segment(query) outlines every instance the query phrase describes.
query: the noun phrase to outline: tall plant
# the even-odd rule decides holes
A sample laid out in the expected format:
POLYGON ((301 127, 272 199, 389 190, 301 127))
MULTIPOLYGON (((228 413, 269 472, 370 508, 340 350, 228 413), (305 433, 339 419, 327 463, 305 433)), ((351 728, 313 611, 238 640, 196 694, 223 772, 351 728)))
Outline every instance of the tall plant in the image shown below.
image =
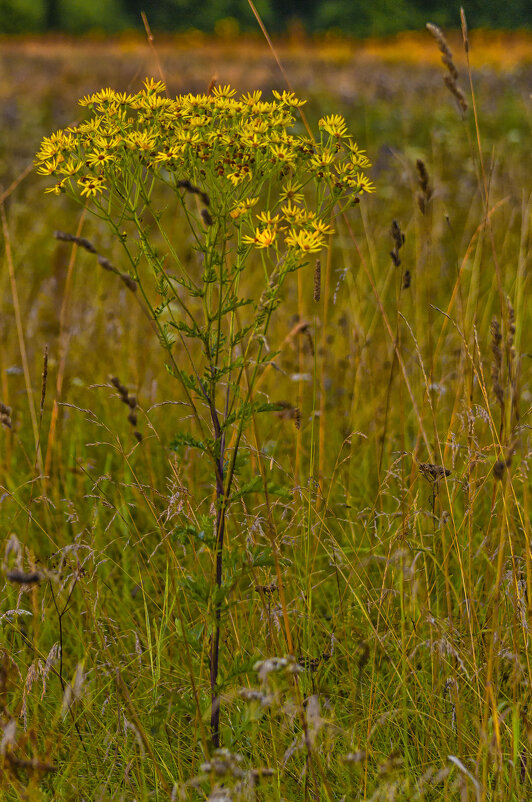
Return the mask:
POLYGON ((256 399, 254 391, 266 362, 272 359, 265 343, 273 311, 283 302, 283 287, 290 274, 307 264, 311 255, 326 247, 331 231, 331 215, 354 203, 373 187, 363 171, 369 163, 347 132, 345 121, 338 114, 319 120, 320 141, 296 130, 296 111, 303 103, 290 92, 273 92, 273 100, 264 101, 259 90, 239 97, 229 86, 217 87, 209 94, 166 97, 164 84, 147 78, 141 91, 127 95, 108 88, 79 101, 92 112, 86 121, 45 138, 37 155, 38 172, 58 179, 48 192, 69 194, 91 208, 110 227, 122 245, 128 265, 129 285, 139 292, 166 356, 166 368, 181 386, 196 426, 177 435, 173 445, 183 443, 202 451, 211 465, 216 510, 213 543, 214 580, 209 601, 213 621, 210 647, 211 727, 213 745, 220 745, 218 674, 223 593, 223 556, 228 510, 235 497, 235 471, 243 436, 254 415, 275 407, 256 399), (174 197, 185 221, 199 259, 190 263, 176 238, 174 197), (250 264, 256 265, 258 253, 263 289, 252 298, 245 295, 250 264), (178 339, 188 364, 183 364, 174 346, 178 339))

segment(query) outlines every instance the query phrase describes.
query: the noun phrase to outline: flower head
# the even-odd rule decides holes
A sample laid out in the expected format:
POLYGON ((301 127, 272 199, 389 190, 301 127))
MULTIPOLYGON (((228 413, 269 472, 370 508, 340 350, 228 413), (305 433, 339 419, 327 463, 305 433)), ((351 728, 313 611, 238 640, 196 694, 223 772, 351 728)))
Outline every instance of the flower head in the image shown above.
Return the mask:
POLYGON ((325 117, 319 120, 318 126, 331 135, 339 138, 345 136, 347 131, 347 128, 345 120, 341 115, 336 114, 325 117))
POLYGON ((268 248, 275 242, 277 234, 273 228, 267 227, 263 229, 256 228, 253 236, 245 235, 242 239, 243 243, 254 245, 258 248, 268 248))
POLYGON ((301 230, 297 232, 291 231, 285 239, 285 242, 288 247, 304 253, 312 253, 321 251, 325 247, 325 243, 323 235, 316 231, 311 231, 301 230))

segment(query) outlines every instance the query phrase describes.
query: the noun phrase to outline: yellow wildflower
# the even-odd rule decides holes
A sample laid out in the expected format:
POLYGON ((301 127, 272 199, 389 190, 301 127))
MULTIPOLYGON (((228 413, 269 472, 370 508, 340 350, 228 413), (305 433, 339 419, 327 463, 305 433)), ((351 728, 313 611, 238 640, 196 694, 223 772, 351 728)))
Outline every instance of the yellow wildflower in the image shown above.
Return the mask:
POLYGON ((117 99, 117 95, 116 91, 110 88, 104 88, 98 92, 91 95, 83 98, 79 100, 79 105, 84 106, 88 106, 97 103, 101 104, 103 103, 115 101, 117 99))
POLYGON ((105 184, 104 179, 98 176, 91 175, 87 175, 80 178, 77 182, 82 188, 80 194, 88 197, 92 197, 102 192, 105 188, 105 184))
POLYGON ((251 197, 242 201, 233 208, 230 212, 230 216, 234 219, 236 219, 244 214, 258 202, 259 198, 257 197, 251 197))
POLYGON ((259 248, 268 248, 275 242, 277 234, 275 230, 269 227, 262 229, 256 228, 254 236, 245 235, 241 240, 246 244, 252 244, 259 248))
POLYGON ((297 204, 303 202, 303 195, 300 191, 303 186, 291 178, 284 183, 280 193, 280 201, 292 201, 297 204))
POLYGON ((360 150, 358 146, 355 142, 350 141, 345 143, 344 143, 349 153, 352 164, 361 168, 366 168, 372 166, 368 159, 364 150, 360 150))
POLYGON ((341 115, 336 114, 325 117, 319 120, 318 126, 323 129, 332 136, 342 137, 346 134, 347 128, 345 120, 341 115))
POLYGON ((58 195, 65 191, 64 186, 65 188, 65 183, 67 179, 63 179, 53 186, 45 189, 45 193, 50 193, 58 195))
POLYGON ((317 153, 310 159, 310 163, 311 167, 315 169, 322 170, 330 166, 334 161, 334 156, 332 152, 327 149, 323 149, 323 150, 317 153))
POLYGON ((241 102, 248 106, 252 106, 260 101, 262 94, 262 90, 256 90, 256 91, 245 94, 247 95, 242 95, 241 102))
POLYGON ((273 158, 279 161, 284 163, 289 166, 293 166, 295 163, 295 154, 289 150, 287 146, 282 144, 271 144, 270 147, 270 152, 273 158))
POLYGON ((105 164, 113 160, 113 155, 107 151, 98 151, 88 154, 87 159, 87 165, 92 168, 105 166, 105 164))
POLYGON ((38 174, 43 175, 52 175, 57 171, 59 161, 57 157, 56 158, 45 161, 39 166, 37 170, 38 174))
POLYGON ((375 192, 375 185, 364 175, 360 174, 356 177, 358 178, 359 192, 364 192, 371 193, 375 192))
POLYGON ((72 176, 79 172, 83 167, 83 162, 76 157, 71 157, 73 158, 68 159, 65 163, 61 165, 57 172, 62 175, 68 176, 72 176))
POLYGON ((155 137, 146 131, 133 131, 129 133, 125 139, 125 143, 127 147, 133 150, 137 149, 143 151, 148 152, 154 149, 156 144, 156 140, 155 137))
POLYGON ((156 81, 152 78, 146 78, 144 82, 145 91, 150 94, 153 93, 157 94, 166 91, 166 85, 161 81, 156 81))
POLYGON ((302 230, 298 232, 291 231, 285 239, 286 246, 302 251, 304 253, 310 253, 319 252, 325 246, 324 237, 316 231, 311 232, 309 231, 302 230))
POLYGON ((307 101, 302 101, 297 98, 294 93, 285 90, 281 93, 275 90, 272 90, 272 93, 276 99, 285 104, 292 107, 300 107, 304 105, 307 101))
POLYGON ((312 229, 320 234, 325 235, 329 235, 334 233, 334 229, 322 219, 313 219, 309 221, 312 229))
POLYGON ((281 211, 287 222, 292 223, 299 223, 305 216, 305 212, 300 208, 292 204, 292 202, 288 202, 288 203, 281 207, 281 211))
POLYGON ((156 155, 154 159, 154 163, 163 163, 181 157, 185 147, 184 143, 179 145, 174 145, 170 147, 164 151, 159 151, 156 155))
POLYGON ((256 215, 257 220, 264 225, 270 227, 277 227, 280 220, 280 214, 273 215, 270 211, 263 211, 256 215))
POLYGON ((212 92, 213 97, 218 98, 231 98, 236 94, 236 90, 232 89, 230 85, 226 85, 222 86, 215 86, 212 92))
POLYGON ((251 176, 249 172, 242 169, 240 169, 226 174, 226 177, 233 185, 235 187, 242 183, 245 179, 251 179, 251 176))

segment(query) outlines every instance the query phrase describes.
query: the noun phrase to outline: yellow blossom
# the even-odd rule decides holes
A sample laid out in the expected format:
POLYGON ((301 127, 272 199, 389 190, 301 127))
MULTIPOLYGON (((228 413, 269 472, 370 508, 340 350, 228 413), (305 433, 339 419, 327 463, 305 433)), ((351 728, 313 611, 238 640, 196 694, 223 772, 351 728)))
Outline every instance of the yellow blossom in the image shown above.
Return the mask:
POLYGON ((234 219, 236 219, 244 214, 258 202, 259 198, 257 197, 251 197, 242 201, 233 208, 230 212, 230 216, 234 219))
POLYGON ((250 173, 244 170, 240 169, 226 174, 226 177, 233 185, 235 187, 242 183, 245 179, 251 179, 250 173))
POLYGON ((290 178, 284 184, 280 193, 280 200, 292 201, 297 204, 303 202, 303 195, 301 192, 302 186, 296 181, 290 178))
POLYGON ((312 219, 310 222, 310 227, 315 231, 323 235, 330 235, 334 233, 334 230, 331 226, 321 219, 312 219))
POLYGON ((289 166, 293 166, 295 163, 295 154, 289 150, 287 146, 282 144, 274 144, 270 146, 270 152, 273 158, 281 162, 283 162, 289 166))
POLYGON ((67 179, 65 178, 53 186, 45 189, 45 193, 50 193, 58 195, 65 191, 64 186, 65 188, 65 183, 67 179))
POLYGON ((155 137, 146 131, 131 131, 125 139, 125 142, 128 147, 132 149, 137 149, 143 151, 150 151, 154 149, 156 144, 155 137))
POLYGON ((110 88, 104 88, 98 92, 91 95, 83 98, 79 100, 79 105, 84 106, 88 106, 97 103, 101 104, 103 103, 115 101, 117 99, 117 95, 116 91, 110 88))
POLYGON ((346 134, 347 128, 345 120, 342 116, 337 114, 338 115, 331 115, 320 119, 318 124, 320 128, 322 128, 328 133, 333 136, 342 137, 346 134))
POLYGON ((218 98, 231 98, 236 94, 236 90, 229 85, 225 85, 223 86, 215 86, 212 92, 213 97, 218 98))
POLYGON ((83 167, 83 163, 77 157, 73 157, 68 159, 65 163, 61 165, 57 172, 62 175, 68 176, 72 176, 79 172, 83 167))
POLYGON ((291 202, 288 203, 281 207, 281 211, 286 220, 290 223, 298 223, 305 216, 305 212, 300 208, 296 206, 291 202))
POLYGON ((258 221, 264 225, 277 227, 280 220, 280 214, 273 215, 270 211, 265 211, 257 214, 256 217, 258 221))
POLYGON ((105 184, 104 179, 98 176, 91 175, 87 175, 80 178, 77 182, 82 188, 80 194, 89 197, 93 197, 101 193, 105 188, 105 184))
POLYGON ((285 90, 281 93, 275 90, 272 90, 272 93, 276 99, 285 104, 292 107, 300 107, 304 105, 307 101, 302 101, 297 98, 294 93, 285 90))
POLYGON ((262 90, 256 90, 256 91, 248 93, 242 96, 241 99, 242 103, 246 105, 251 106, 259 102, 262 95, 262 90))
POLYGON ((43 162, 37 169, 38 174, 43 175, 52 175, 56 172, 58 165, 58 161, 57 156, 56 158, 43 162))
POLYGON ((243 243, 248 244, 252 244, 259 248, 268 248, 275 242, 277 234, 275 230, 269 227, 262 229, 256 228, 254 236, 245 235, 242 239, 243 243))
POLYGON ((87 165, 92 168, 101 166, 105 166, 105 164, 113 160, 113 155, 107 151, 98 151, 93 153, 88 154, 87 159, 87 165))
POLYGON ((166 91, 166 87, 163 81, 156 81, 152 78, 145 78, 144 85, 145 89, 148 94, 153 93, 157 94, 166 91))
POLYGON ((334 161, 334 156, 332 152, 327 149, 323 149, 323 150, 317 153, 310 159, 310 163, 311 167, 316 169, 321 170, 330 166, 334 161))
POLYGON ((372 166, 368 159, 364 150, 360 150, 357 144, 351 141, 344 144, 349 152, 350 157, 352 164, 358 167, 362 168, 366 168, 372 166))
POLYGON ((298 232, 291 231, 285 239, 285 242, 288 247, 307 253, 319 252, 325 246, 324 237, 316 231, 311 232, 309 231, 302 230, 298 232))
POLYGON ((158 152, 154 159, 154 163, 162 163, 167 162, 173 159, 179 158, 182 154, 185 147, 184 143, 179 145, 174 145, 168 148, 167 150, 158 152))
POLYGON ((375 185, 364 175, 360 174, 357 176, 358 180, 358 187, 359 187, 357 191, 371 193, 375 192, 375 185))

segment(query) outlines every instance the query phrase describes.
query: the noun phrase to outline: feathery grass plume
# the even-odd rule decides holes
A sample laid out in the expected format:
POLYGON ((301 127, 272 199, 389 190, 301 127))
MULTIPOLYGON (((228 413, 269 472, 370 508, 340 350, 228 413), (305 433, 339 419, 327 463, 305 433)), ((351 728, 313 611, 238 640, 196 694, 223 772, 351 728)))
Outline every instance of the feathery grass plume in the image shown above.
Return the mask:
POLYGON ((321 260, 316 260, 314 275, 314 283, 313 298, 315 302, 319 302, 321 295, 321 260))
POLYGON ((416 159, 416 168, 418 180, 419 191, 416 196, 419 209, 423 215, 426 215, 428 207, 433 195, 433 189, 430 183, 430 179, 425 163, 420 159, 416 159))
POLYGON ((463 115, 467 111, 468 105, 464 95, 458 84, 458 71, 454 63, 452 53, 441 29, 436 25, 432 23, 427 23, 426 27, 437 42, 442 56, 442 61, 449 73, 443 77, 444 82, 457 101, 463 115))

